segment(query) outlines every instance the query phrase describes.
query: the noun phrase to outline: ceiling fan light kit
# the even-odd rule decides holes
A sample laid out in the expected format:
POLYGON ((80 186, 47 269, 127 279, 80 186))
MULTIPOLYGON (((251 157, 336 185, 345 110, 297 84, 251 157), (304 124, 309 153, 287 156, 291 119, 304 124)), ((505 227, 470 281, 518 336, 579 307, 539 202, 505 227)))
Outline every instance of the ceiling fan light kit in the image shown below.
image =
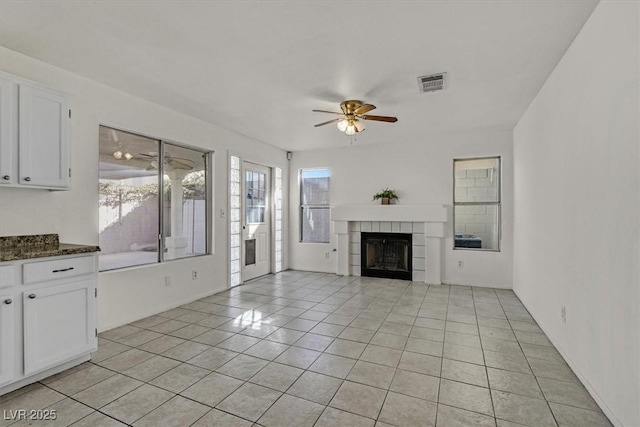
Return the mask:
POLYGON ((117 133, 114 129, 110 129, 110 135, 111 139, 113 142, 118 144, 118 149, 112 154, 115 159, 120 160, 123 156, 126 160, 130 160, 134 157, 133 156, 132 154, 128 152, 124 153, 121 151, 121 145, 120 140, 117 133))
POLYGON ((354 135, 355 133, 364 131, 366 126, 363 121, 343 119, 337 123, 337 127, 339 131, 343 132, 347 135, 354 135))
POLYGON ((123 157, 127 160, 130 160, 134 157, 131 153, 127 152, 124 153, 119 149, 113 153, 113 157, 118 160, 122 159, 123 157))
POLYGON ((314 125, 317 127, 336 122, 338 130, 350 136, 363 131, 367 128, 363 120, 379 121, 393 123, 397 121, 397 117, 364 115, 368 112, 376 108, 373 104, 365 104, 361 101, 355 100, 348 100, 341 103, 340 106, 342 113, 322 110, 311 110, 314 112, 318 112, 334 114, 341 116, 341 117, 314 125))

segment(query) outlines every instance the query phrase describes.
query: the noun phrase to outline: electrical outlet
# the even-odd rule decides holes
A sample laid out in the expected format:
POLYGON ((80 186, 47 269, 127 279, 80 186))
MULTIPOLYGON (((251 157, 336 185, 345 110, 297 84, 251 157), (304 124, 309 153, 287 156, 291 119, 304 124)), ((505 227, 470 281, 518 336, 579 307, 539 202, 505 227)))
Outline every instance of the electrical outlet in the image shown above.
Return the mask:
POLYGON ((192 280, 197 280, 198 278, 198 270, 192 270, 192 280))
POLYGON ((165 276, 165 286, 171 286, 171 277, 169 276, 165 276))
POLYGON ((330 258, 330 252, 325 252, 325 258, 328 259, 330 258))
POLYGON ((566 323, 566 308, 567 307, 563 306, 561 308, 561 316, 563 323, 567 324, 566 323))
POLYGON ((457 265, 459 269, 460 268, 463 268, 464 266, 464 261, 460 260, 459 260, 457 265))

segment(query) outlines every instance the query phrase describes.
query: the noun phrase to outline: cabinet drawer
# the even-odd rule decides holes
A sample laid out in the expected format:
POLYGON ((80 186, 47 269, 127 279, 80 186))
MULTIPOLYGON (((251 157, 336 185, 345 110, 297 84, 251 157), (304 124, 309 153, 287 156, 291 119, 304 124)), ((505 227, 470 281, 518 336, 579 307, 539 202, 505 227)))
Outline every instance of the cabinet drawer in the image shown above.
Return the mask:
POLYGON ((26 284, 59 279, 87 274, 95 273, 95 256, 89 256, 85 257, 81 257, 29 263, 23 265, 23 283, 26 284))
POLYGON ((13 278, 14 266, 12 265, 7 265, 5 266, 0 266, 0 288, 9 287, 14 285, 14 276, 13 278))

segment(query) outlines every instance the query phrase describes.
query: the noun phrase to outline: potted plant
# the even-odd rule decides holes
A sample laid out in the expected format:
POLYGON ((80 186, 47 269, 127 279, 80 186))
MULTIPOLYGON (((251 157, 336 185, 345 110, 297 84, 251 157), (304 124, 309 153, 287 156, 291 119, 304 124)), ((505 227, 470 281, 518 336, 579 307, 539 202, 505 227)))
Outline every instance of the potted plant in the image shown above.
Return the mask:
POLYGON ((388 188, 386 188, 373 195, 373 200, 377 200, 379 199, 381 200, 381 204, 386 205, 390 204, 393 199, 400 200, 395 192, 395 191, 388 188))

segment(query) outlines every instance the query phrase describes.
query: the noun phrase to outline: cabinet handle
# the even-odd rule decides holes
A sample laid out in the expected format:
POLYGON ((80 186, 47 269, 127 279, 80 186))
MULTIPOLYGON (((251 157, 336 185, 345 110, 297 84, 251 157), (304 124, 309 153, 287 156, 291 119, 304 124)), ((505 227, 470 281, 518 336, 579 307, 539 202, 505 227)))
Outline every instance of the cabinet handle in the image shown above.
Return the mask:
POLYGON ((69 271, 74 269, 74 267, 70 267, 68 268, 62 269, 52 270, 52 273, 56 273, 61 272, 69 271))
POLYGON ((36 295, 34 294, 30 294, 28 297, 28 298, 33 299, 37 298, 36 297, 36 295))
POLYGON ((10 180, 10 176, 8 175, 4 175, 3 178, 5 180, 10 180))
POLYGON ((12 299, 7 299, 3 302, 8 305, 12 303, 13 302, 12 299))
POLYGON ((31 178, 30 177, 26 177, 25 176, 24 181, 29 182, 31 181, 31 178))

